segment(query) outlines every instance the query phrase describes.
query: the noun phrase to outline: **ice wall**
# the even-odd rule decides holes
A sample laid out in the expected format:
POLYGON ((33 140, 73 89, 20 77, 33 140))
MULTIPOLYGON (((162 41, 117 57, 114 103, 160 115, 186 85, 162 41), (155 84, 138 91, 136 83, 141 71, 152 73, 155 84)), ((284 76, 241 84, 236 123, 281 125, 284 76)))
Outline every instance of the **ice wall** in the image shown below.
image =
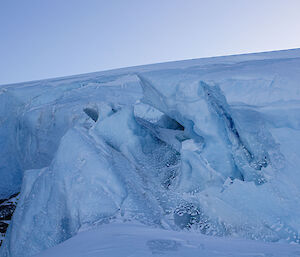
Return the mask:
POLYGON ((234 58, 219 61, 178 64, 162 68, 140 68, 79 76, 72 78, 3 87, 0 102, 1 123, 0 127, 1 139, 0 194, 4 197, 19 190, 23 178, 20 199, 1 251, 1 256, 28 256, 58 244, 85 229, 116 221, 128 222, 136 220, 147 225, 176 230, 193 230, 209 235, 241 237, 267 241, 282 241, 299 243, 300 220, 299 193, 300 178, 299 171, 300 159, 298 154, 300 95, 297 89, 300 78, 298 73, 300 52, 297 58, 252 59, 234 58))

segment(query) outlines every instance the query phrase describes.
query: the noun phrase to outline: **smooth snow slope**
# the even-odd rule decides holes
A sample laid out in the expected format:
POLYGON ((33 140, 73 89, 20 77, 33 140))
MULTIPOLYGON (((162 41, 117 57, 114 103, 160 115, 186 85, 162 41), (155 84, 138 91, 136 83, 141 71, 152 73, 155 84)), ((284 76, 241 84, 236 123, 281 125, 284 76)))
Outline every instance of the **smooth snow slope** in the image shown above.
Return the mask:
POLYGON ((100 229, 80 233, 74 237, 55 247, 34 256, 37 257, 99 257, 142 257, 154 256, 175 257, 295 257, 300 256, 300 249, 299 245, 291 245, 276 243, 266 243, 241 239, 215 238, 206 236, 193 232, 180 232, 147 227, 139 224, 116 224, 103 225, 100 229))
POLYGON ((300 159, 299 155, 300 121, 300 49, 284 51, 203 59, 144 66, 20 84, 0 86, 0 198, 6 198, 21 189, 20 199, 1 251, 1 256, 29 256, 56 245, 76 235, 78 231, 114 221, 130 222, 138 221, 148 226, 171 230, 194 230, 207 235, 238 237, 267 241, 300 242, 300 159))

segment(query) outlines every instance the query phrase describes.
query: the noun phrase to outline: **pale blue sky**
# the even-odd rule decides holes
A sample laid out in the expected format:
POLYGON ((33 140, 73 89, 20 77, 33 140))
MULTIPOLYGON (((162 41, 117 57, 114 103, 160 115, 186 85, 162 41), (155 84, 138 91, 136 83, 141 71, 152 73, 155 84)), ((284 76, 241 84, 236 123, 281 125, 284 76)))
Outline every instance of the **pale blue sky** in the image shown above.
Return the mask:
POLYGON ((77 74, 123 67, 176 60, 281 49, 287 49, 300 47, 300 0, 0 0, 0 84, 19 82, 47 78, 77 74))

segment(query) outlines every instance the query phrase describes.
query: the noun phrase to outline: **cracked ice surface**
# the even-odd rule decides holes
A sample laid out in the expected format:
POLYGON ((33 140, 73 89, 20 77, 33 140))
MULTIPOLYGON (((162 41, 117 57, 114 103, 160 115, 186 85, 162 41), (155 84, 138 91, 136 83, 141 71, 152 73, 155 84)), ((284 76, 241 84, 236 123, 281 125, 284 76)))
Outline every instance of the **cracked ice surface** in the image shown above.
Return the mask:
MULTIPOLYGON (((172 230, 191 230, 208 235, 239 237, 275 242, 280 241, 299 243, 300 219, 299 189, 300 185, 299 165, 300 115, 300 50, 195 60, 146 66, 15 85, 1 86, 0 103, 0 177, 0 196, 5 198, 21 189, 20 198, 1 251, 1 256, 29 256, 56 245, 75 235, 81 230, 107 223, 138 221, 148 226, 172 230)), ((149 248, 160 245, 165 243, 150 241, 149 248)))

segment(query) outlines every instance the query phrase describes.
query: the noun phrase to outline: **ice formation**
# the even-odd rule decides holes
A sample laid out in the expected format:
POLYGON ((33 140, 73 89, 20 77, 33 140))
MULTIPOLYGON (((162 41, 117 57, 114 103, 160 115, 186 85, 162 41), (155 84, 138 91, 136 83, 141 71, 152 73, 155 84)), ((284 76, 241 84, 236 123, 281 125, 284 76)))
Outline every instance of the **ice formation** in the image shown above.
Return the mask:
POLYGON ((268 241, 300 242, 300 176, 299 172, 300 106, 300 50, 195 60, 146 66, 15 85, 0 86, 0 199, 21 191, 19 201, 0 253, 4 257, 29 256, 54 246, 74 236, 80 231, 106 223, 121 222, 141 222, 147 226, 173 230, 192 230, 208 235, 240 237, 268 241))

